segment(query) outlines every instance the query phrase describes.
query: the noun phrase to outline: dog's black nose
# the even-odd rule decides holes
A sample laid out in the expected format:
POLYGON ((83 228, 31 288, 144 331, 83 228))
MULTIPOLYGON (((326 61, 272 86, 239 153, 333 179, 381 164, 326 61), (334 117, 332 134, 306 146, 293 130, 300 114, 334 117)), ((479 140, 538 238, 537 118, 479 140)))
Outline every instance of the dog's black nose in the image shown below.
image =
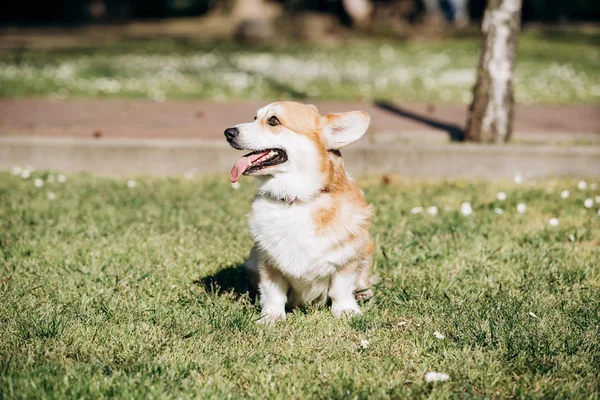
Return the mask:
POLYGON ((225 135, 228 141, 230 141, 239 135, 239 131, 237 128, 233 127, 234 128, 227 128, 224 132, 225 135))

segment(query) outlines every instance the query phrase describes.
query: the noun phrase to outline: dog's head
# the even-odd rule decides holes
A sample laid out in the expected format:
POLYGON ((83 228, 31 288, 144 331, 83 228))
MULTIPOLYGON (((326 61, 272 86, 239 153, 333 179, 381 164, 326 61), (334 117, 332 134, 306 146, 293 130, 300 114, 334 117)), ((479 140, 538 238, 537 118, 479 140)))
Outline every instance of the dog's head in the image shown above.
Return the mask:
MULTIPOLYGON (((361 138, 367 130, 370 120, 369 115, 361 111, 320 115, 316 107, 293 102, 275 102, 258 110, 253 122, 239 124, 225 130, 225 135, 230 145, 238 150, 249 150, 250 152, 238 160, 232 168, 230 179, 234 183, 243 175, 265 175, 280 183, 291 180, 296 181, 298 186, 302 186, 299 197, 312 189, 306 186, 322 186, 327 177, 331 157, 339 154, 337 150, 354 142, 361 138)), ((289 191, 280 187, 276 192, 289 191)), ((298 193, 284 193, 284 195, 298 195, 298 193)), ((285 186, 291 186, 289 181, 285 186)))

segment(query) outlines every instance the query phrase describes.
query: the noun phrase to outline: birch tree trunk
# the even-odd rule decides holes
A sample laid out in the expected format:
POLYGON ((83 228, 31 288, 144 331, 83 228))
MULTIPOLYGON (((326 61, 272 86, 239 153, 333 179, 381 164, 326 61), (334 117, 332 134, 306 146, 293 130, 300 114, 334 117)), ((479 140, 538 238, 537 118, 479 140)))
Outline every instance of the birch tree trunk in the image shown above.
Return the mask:
POLYGON ((498 143, 508 141, 512 133, 513 106, 514 102, 513 89, 513 73, 517 47, 517 39, 520 26, 520 19, 522 0, 489 0, 482 24, 482 42, 476 84, 474 88, 474 94, 467 120, 465 137, 467 141, 498 143))

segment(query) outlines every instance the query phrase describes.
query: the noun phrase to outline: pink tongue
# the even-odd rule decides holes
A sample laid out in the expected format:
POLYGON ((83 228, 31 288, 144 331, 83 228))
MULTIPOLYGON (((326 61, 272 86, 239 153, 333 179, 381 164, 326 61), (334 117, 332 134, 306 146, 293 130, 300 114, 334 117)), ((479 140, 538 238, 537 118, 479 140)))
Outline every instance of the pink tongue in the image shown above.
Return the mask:
POLYGON ((235 163, 231 171, 230 176, 230 182, 237 182, 242 175, 250 166, 250 164, 255 162, 269 154, 269 151, 264 151, 266 152, 254 154, 242 157, 235 163))

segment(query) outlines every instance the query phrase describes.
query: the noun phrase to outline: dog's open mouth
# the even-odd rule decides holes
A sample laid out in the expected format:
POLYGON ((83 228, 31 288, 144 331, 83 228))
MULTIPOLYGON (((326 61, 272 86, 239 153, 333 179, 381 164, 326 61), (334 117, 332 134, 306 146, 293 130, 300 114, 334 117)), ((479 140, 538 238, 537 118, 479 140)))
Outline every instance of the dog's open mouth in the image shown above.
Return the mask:
POLYGON ((230 178, 231 182, 237 182, 242 175, 248 175, 259 171, 266 168, 281 164, 287 161, 287 155, 285 151, 281 149, 274 149, 260 150, 254 151, 241 157, 234 165, 231 171, 230 178))

